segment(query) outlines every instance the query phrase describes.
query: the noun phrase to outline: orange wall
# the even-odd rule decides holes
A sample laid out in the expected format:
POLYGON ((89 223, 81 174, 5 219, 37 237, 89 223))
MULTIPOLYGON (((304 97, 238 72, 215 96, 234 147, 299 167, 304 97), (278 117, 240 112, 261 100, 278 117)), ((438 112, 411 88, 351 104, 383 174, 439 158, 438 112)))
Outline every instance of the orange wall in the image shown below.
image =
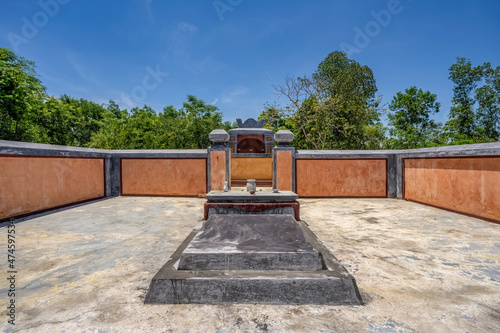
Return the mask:
POLYGON ((404 159, 404 194, 405 198, 469 214, 500 221, 500 157, 484 158, 446 158, 404 159))
POLYGON ((165 195, 196 196, 202 193, 206 193, 207 182, 206 179, 206 159, 145 159, 123 158, 121 163, 122 191, 122 195, 165 195))
POLYGON ((31 157, 9 156, 0 158, 0 219, 34 212, 81 201, 105 196, 104 171, 104 159, 45 157, 31 157))
POLYGON ((276 188, 278 189, 291 191, 293 190, 292 185, 292 151, 276 151, 276 188))
POLYGON ((272 180, 272 158, 231 158, 231 178, 240 180, 243 179, 247 179, 272 180))
POLYGON ((312 160, 302 159, 296 159, 296 184, 297 194, 302 197, 387 197, 387 172, 385 159, 358 159, 354 160, 344 159, 316 159, 312 160))

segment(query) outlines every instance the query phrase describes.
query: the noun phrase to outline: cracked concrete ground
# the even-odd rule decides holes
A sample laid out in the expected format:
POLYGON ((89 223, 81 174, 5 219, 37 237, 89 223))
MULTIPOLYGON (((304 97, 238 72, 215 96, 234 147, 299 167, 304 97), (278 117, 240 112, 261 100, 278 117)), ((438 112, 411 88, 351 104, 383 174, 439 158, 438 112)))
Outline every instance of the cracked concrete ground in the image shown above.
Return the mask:
MULTIPOLYGON (((396 199, 301 199, 301 215, 324 243, 355 277, 366 304, 362 306, 268 305, 144 305, 143 301, 151 279, 195 226, 202 215, 204 200, 195 198, 121 197, 84 204, 16 222, 16 267, 18 271, 16 283, 16 326, 7 323, 7 265, 2 264, 0 321, 3 332, 249 332, 257 331, 288 332, 500 332, 500 225, 426 206, 396 199)), ((5 223, 0 230, 0 245, 7 254, 7 227, 5 223)))

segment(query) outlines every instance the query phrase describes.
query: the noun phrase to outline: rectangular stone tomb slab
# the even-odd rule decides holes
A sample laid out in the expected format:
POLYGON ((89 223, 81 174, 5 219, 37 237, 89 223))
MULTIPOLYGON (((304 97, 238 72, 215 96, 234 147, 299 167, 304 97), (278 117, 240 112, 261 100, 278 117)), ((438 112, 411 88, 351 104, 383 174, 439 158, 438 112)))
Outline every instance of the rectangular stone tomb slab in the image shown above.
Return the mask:
MULTIPOLYGON (((297 223, 303 234, 305 241, 311 245, 320 255, 323 268, 318 270, 265 270, 248 267, 243 270, 183 270, 178 268, 183 253, 201 230, 196 229, 191 233, 174 253, 168 261, 152 279, 145 301, 148 304, 186 304, 190 303, 201 304, 246 303, 281 304, 325 304, 332 305, 363 304, 355 280, 319 240, 303 221, 297 223)), ((241 218, 242 214, 236 217, 241 218)), ((271 217, 276 218, 276 214, 271 217)))
POLYGON ((294 218, 290 215, 257 215, 253 214, 239 215, 227 214, 223 215, 211 215, 194 238, 182 253, 178 266, 178 270, 304 270, 308 271, 319 270, 323 268, 322 261, 318 251, 313 248, 306 240, 302 231, 294 218))

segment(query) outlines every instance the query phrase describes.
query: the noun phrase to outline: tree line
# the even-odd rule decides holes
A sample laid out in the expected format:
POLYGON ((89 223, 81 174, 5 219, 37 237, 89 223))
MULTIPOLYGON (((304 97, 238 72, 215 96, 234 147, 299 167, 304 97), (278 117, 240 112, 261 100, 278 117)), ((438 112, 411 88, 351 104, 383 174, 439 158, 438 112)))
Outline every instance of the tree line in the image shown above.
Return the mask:
POLYGON ((296 136, 294 147, 302 149, 406 149, 461 144, 492 142, 500 140, 500 66, 493 68, 489 62, 474 67, 469 59, 461 57, 449 68, 449 79, 454 83, 452 105, 445 125, 434 121, 431 116, 440 111, 440 104, 437 100, 437 95, 414 86, 409 87, 397 93, 388 105, 389 111, 381 106, 381 99, 375 95, 377 89, 372 70, 347 57, 347 53, 336 51, 329 54, 312 75, 300 77, 287 77, 284 83, 274 87, 278 94, 286 99, 287 105, 268 104, 260 115, 260 119, 265 119, 267 128, 277 130, 283 128, 291 130, 296 136), (387 112, 388 127, 382 124, 381 116, 387 112))
MULTIPOLYGON (((275 130, 286 128, 295 134, 294 146, 301 149, 394 149, 427 147, 444 145, 498 141, 500 137, 500 66, 495 68, 488 63, 474 67, 469 59, 459 57, 449 70, 449 78, 454 84, 452 105, 448 120, 444 125, 434 121, 431 116, 441 110, 436 95, 413 86, 397 93, 388 105, 389 111, 381 106, 381 98, 376 96, 377 89, 372 70, 347 57, 344 52, 334 51, 327 56, 312 75, 300 77, 286 77, 283 84, 274 87, 278 94, 286 98, 286 105, 266 103, 258 119, 265 119, 265 127, 275 130), (381 118, 387 112, 388 126, 383 126, 381 118)), ((225 122, 219 109, 190 94, 179 110, 170 105, 157 112, 149 106, 122 109, 113 101, 100 105, 94 102, 65 95, 59 97, 49 96, 36 71, 34 62, 22 58, 9 49, 0 47, 0 139, 106 149, 203 149, 211 145, 207 135, 215 128, 229 129, 236 127, 235 123, 225 122)))
POLYGON ((135 107, 130 110, 122 109, 113 100, 103 106, 91 101, 63 95, 58 98, 46 95, 46 89, 36 74, 34 62, 25 59, 6 48, 0 48, 0 139, 18 141, 107 149, 189 149, 206 148, 211 145, 207 135, 215 128, 231 129, 232 123, 223 122, 223 115, 216 107, 208 104, 192 95, 187 95, 187 100, 180 109, 167 105, 160 113, 146 105, 141 108, 135 107))

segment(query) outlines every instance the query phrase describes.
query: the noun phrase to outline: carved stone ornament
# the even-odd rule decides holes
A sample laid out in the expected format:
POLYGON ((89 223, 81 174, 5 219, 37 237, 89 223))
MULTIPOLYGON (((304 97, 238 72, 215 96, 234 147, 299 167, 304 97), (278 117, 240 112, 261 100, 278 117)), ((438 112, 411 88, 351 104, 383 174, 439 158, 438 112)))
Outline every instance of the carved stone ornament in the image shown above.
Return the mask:
POLYGON ((209 135, 209 139, 215 144, 223 144, 229 140, 229 135, 225 130, 221 129, 214 129, 209 135))
POLYGON ((261 119, 258 123, 255 119, 251 118, 248 119, 243 123, 241 119, 239 118, 236 119, 238 126, 238 128, 262 128, 264 127, 265 119, 261 119))

